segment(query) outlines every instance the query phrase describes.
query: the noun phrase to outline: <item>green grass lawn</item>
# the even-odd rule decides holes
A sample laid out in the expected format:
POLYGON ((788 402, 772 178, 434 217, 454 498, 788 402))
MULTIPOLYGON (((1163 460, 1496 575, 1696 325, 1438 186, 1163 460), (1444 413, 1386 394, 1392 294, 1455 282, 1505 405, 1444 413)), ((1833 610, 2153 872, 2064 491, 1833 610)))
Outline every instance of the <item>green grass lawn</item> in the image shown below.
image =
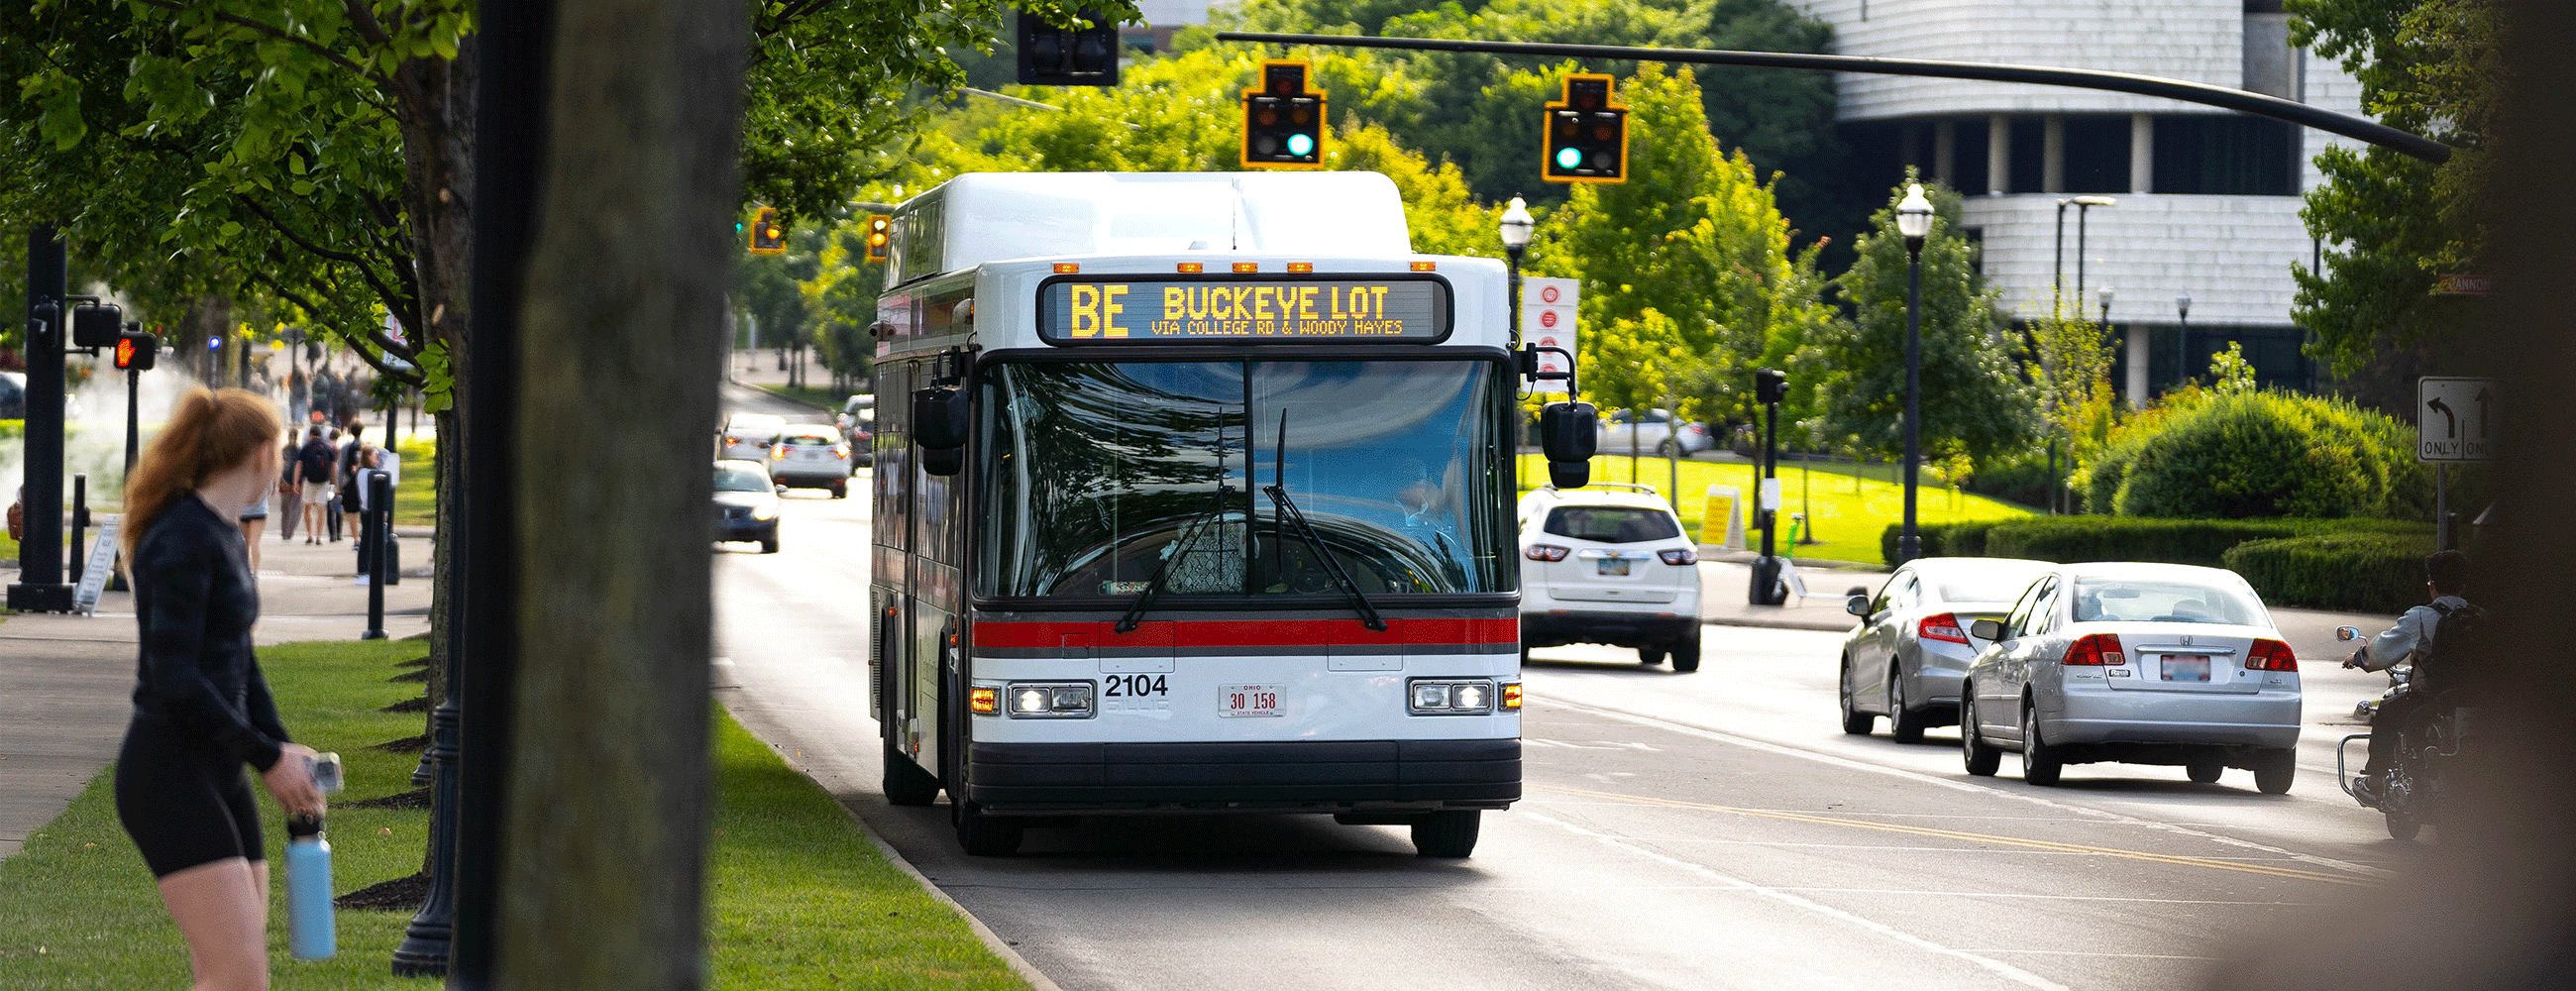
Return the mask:
MULTIPOLYGON (((1886 526, 1902 519, 1902 485, 1891 478, 1896 466, 1817 462, 1808 473, 1794 460, 1784 460, 1777 470, 1782 492, 1781 539, 1785 541, 1789 513, 1807 512, 1817 543, 1781 548, 1795 558, 1876 563, 1883 561, 1880 538, 1886 526)), ((1671 490, 1671 463, 1651 456, 1632 460, 1624 454, 1595 457, 1592 478, 1596 482, 1630 482, 1650 485, 1674 501, 1675 509, 1692 535, 1700 537, 1710 485, 1735 485, 1745 507, 1754 499, 1756 471, 1750 462, 1680 461, 1678 493, 1671 490)), ((1918 487, 1918 520, 1925 523, 2032 516, 2031 509, 1945 487, 1926 471, 1918 487)), ((1546 484, 1546 466, 1542 456, 1528 453, 1519 459, 1523 490, 1546 484)), ((1759 532, 1750 529, 1748 510, 1748 539, 1758 546, 1759 532)), ((1708 534, 1710 544, 1723 537, 1722 533, 1708 534)))
POLYGON ((769 385, 761 385, 762 389, 776 395, 805 404, 826 412, 837 413, 850 394, 848 390, 837 390, 826 387, 796 387, 769 385))
MULTIPOLYGON (((750 989, 845 987, 1011 989, 1027 986, 973 936, 963 919, 882 858, 842 807, 720 712, 715 713, 717 800, 708 865, 709 963, 712 987, 750 989)), ((57 989, 183 988, 189 976, 182 941, 113 809, 111 771, 101 773, 59 818, 31 834, 23 851, 0 866, 0 986, 57 989)), ((428 819, 426 811, 354 809, 347 803, 406 791, 418 755, 377 750, 374 745, 421 732, 420 713, 383 714, 378 708, 417 695, 418 685, 385 680, 406 670, 397 663, 425 652, 419 642, 289 644, 263 650, 262 659, 287 725, 302 742, 343 755, 348 781, 329 820, 336 890, 343 893, 415 872, 421 865, 428 819)), ((432 982, 391 977, 387 965, 412 913, 344 910, 338 913, 339 955, 326 962, 295 961, 287 954, 282 884, 276 888, 270 931, 274 987, 281 989, 431 989, 432 982)), ((284 833, 273 805, 263 809, 274 865, 284 833)))

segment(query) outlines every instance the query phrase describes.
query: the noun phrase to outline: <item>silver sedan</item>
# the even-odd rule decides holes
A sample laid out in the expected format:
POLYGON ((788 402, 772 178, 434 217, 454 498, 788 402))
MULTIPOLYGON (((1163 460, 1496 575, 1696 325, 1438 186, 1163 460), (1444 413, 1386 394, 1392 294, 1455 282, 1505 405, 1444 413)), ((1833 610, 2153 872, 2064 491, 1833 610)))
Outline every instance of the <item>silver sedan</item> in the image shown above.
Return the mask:
POLYGON ((2226 768, 2249 769, 2262 793, 2280 794, 2292 787, 2302 699, 2296 658, 2275 628, 2258 596, 2240 576, 2222 569, 2153 563, 2092 563, 2058 566, 2030 585, 2005 619, 1974 621, 1969 633, 1986 644, 1969 670, 1963 693, 1962 745, 1967 771, 1980 776, 1996 773, 2003 749, 2020 751, 2026 780, 2037 785, 2055 784, 2065 764, 2107 762, 2184 766, 2194 782, 2216 782, 2226 768))
POLYGON ((1859 736, 1871 732, 1879 715, 1888 717, 1892 738, 1898 743, 1918 743, 1927 727, 1958 723, 1959 685, 1978 650, 1965 631, 1973 620, 2006 616, 2015 597, 2054 566, 2049 562, 2007 558, 1936 557, 1919 559, 1900 568, 1872 595, 1852 595, 1845 608, 1860 620, 1845 639, 1840 661, 1840 713, 1844 732, 1859 736))

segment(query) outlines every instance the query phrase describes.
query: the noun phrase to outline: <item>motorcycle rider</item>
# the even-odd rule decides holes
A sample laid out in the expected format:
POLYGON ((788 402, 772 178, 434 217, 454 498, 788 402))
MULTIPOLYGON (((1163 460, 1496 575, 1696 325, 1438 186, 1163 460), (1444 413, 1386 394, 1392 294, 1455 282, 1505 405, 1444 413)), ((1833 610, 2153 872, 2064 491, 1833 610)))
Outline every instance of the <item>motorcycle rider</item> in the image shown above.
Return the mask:
MULTIPOLYGON (((2469 564, 2467 557, 2458 550, 2443 550, 2426 558, 2430 603, 2410 608, 2391 628, 2363 641, 2342 667, 2379 671, 2410 660, 2421 661, 2431 656, 2436 629, 2445 614, 2471 606, 2463 597, 2468 588, 2469 564)), ((2355 790, 2375 801, 2383 794, 2382 786, 2398 745, 2400 728, 2420 718, 2432 705, 2435 693, 2425 679, 2428 672, 2419 665, 2408 689, 2384 701, 2373 715, 2367 760, 2360 776, 2354 780, 2355 790)))

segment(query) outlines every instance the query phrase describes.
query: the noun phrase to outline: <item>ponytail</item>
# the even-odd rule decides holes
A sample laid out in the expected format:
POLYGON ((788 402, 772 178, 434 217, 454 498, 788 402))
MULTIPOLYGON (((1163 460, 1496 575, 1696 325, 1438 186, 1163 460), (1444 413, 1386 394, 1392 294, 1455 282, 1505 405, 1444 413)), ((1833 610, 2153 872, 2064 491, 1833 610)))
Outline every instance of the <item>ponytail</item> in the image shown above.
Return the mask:
POLYGON ((189 390, 176 404, 169 422, 143 453, 126 479, 120 538, 125 561, 133 561, 144 534, 173 503, 212 476, 235 467, 274 444, 284 427, 267 400, 248 390, 228 388, 212 392, 202 387, 189 390))

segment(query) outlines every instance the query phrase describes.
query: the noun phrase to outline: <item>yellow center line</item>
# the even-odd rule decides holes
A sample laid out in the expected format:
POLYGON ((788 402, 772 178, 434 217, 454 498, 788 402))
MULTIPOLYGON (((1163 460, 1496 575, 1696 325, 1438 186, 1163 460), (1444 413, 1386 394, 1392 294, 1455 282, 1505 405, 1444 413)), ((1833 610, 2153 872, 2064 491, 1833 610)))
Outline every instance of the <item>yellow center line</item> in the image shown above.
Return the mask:
POLYGON ((2291 879, 2365 887, 2374 882, 2349 876, 2302 869, 1985 834, 1981 834, 1833 816, 1741 808, 1694 802, 1556 786, 1526 786, 1535 790, 1629 804, 1655 805, 1759 818, 1837 826, 2014 847, 2058 853, 2081 854, 2178 866, 2227 870, 2291 879))

